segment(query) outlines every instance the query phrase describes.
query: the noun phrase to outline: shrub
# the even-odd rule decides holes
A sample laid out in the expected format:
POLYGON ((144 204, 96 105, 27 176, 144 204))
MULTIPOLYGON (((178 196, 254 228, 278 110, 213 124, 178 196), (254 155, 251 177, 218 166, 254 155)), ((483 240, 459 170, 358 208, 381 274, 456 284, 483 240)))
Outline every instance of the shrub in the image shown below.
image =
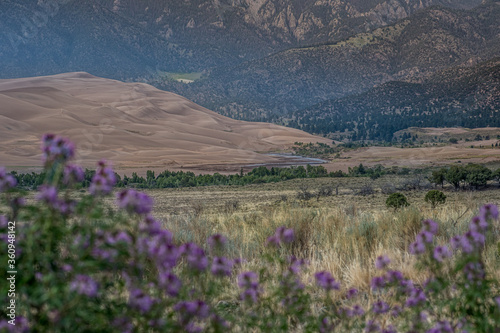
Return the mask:
POLYGON ((468 164, 465 168, 465 174, 466 172, 465 180, 470 186, 476 188, 481 187, 486 185, 488 180, 492 179, 492 171, 488 168, 482 165, 476 164, 468 164))
POLYGON ((446 195, 442 192, 438 190, 431 190, 426 193, 424 201, 427 202, 431 204, 432 208, 434 208, 439 204, 444 204, 446 201, 446 195))
POLYGON ((386 201, 386 206, 389 208, 400 209, 398 208, 409 206, 406 196, 401 193, 398 192, 390 194, 386 201))

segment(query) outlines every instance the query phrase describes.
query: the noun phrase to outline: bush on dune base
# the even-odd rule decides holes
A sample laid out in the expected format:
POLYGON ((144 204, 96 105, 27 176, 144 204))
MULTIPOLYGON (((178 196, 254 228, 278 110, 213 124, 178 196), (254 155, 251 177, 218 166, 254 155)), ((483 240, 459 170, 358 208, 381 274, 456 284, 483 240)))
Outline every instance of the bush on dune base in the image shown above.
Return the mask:
MULTIPOLYGON (((99 162, 88 193, 78 196, 71 189, 84 176, 80 167, 68 163, 74 154, 74 147, 68 140, 52 135, 45 135, 42 143, 46 180, 39 190, 34 204, 26 204, 20 192, 15 189, 15 180, 0 168, 0 186, 7 209, 0 218, 1 263, 13 263, 17 273, 15 287, 15 320, 7 308, 9 285, 1 283, 2 315, 0 323, 0 332, 72 332, 88 331, 111 332, 212 332, 245 331, 285 332, 289 331, 324 332, 500 332, 500 300, 498 282, 487 272, 483 256, 484 251, 498 242, 498 208, 493 205, 485 205, 471 222, 467 232, 452 238, 449 244, 435 244, 439 224, 427 219, 408 251, 418 257, 417 264, 429 277, 424 284, 416 283, 391 266, 391 260, 385 256, 378 257, 374 265, 379 273, 372 279, 370 290, 347 289, 327 271, 315 272, 313 284, 303 277, 308 267, 306 260, 287 255, 297 240, 292 229, 281 227, 265 241, 267 245, 256 270, 241 269, 247 266, 243 258, 230 258, 225 255, 226 238, 219 234, 212 235, 205 244, 177 243, 174 235, 151 216, 153 201, 147 195, 131 189, 122 190, 117 195, 118 210, 104 205, 103 198, 110 195, 116 179, 111 167, 104 161, 99 162)), ((6 269, 0 272, 2 281, 7 280, 6 269)))

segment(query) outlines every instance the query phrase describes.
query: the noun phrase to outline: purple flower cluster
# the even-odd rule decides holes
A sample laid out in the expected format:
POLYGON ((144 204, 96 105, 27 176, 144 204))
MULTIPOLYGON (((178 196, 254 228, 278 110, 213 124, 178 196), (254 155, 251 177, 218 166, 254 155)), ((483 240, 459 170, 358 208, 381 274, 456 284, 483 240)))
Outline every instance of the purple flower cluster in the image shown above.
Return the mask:
POLYGON ((427 301, 427 298, 424 291, 422 289, 418 288, 413 288, 413 290, 411 290, 410 295, 406 301, 405 305, 408 307, 414 307, 423 304, 427 301))
POLYGON ((60 162, 64 163, 74 157, 75 151, 75 147, 73 143, 66 138, 61 137, 57 135, 51 134, 45 134, 42 138, 42 143, 41 147, 42 151, 42 161, 46 167, 47 166, 55 162, 60 162))
POLYGON ((258 279, 258 277, 256 273, 250 271, 242 273, 238 276, 238 286, 244 291, 240 295, 240 299, 252 303, 256 303, 260 294, 258 279))
POLYGON ((294 233, 293 229, 287 229, 286 227, 282 226, 277 228, 274 235, 269 237, 268 238, 266 242, 269 246, 274 246, 278 247, 279 246, 283 243, 291 243, 294 239, 294 233))
POLYGON ((105 160, 100 160, 98 163, 95 175, 93 176, 91 184, 89 188, 90 193, 96 196, 109 194, 116 182, 116 177, 112 169, 109 165, 105 160))
POLYGON ((216 276, 230 276, 232 272, 233 266, 233 261, 225 257, 214 257, 212 263, 211 269, 211 273, 216 276))
POLYGON ((208 266, 209 262, 204 250, 195 244, 193 243, 187 243, 180 247, 181 253, 186 256, 187 263, 189 268, 195 271, 201 272, 205 270, 208 266))
POLYGON ((80 275, 76 275, 70 285, 70 290, 75 291, 79 294, 84 295, 90 297, 96 297, 98 293, 98 286, 97 282, 93 280, 90 276, 86 275, 82 275, 78 274, 80 275))
POLYGON ((481 207, 479 215, 472 218, 468 231, 462 235, 454 236, 451 240, 451 245, 453 249, 460 250, 464 253, 469 254, 480 251, 484 246, 486 240, 485 233, 489 228, 488 220, 493 219, 498 219, 498 208, 494 205, 488 204, 481 207))
POLYGON ((326 271, 320 271, 322 272, 318 272, 314 275, 316 280, 317 285, 326 290, 339 290, 340 288, 340 283, 336 281, 330 273, 326 271))
POLYGON ((143 314, 149 312, 155 302, 153 298, 152 298, 143 291, 139 289, 133 289, 130 291, 129 300, 129 305, 143 314))
POLYGON ((385 255, 377 257, 375 264, 375 267, 380 270, 385 269, 390 263, 390 259, 385 255))
POLYGON ((43 185, 39 187, 39 192, 36 196, 37 200, 44 202, 49 207, 60 212, 61 214, 65 215, 69 215, 73 213, 75 209, 76 205, 76 201, 69 199, 58 199, 58 192, 56 187, 48 185, 43 185))
POLYGON ((66 165, 63 171, 63 183, 67 185, 83 181, 84 177, 84 172, 82 168, 80 166, 72 164, 67 164, 69 165, 66 165))
POLYGON ((421 232, 416 236, 416 241, 411 244, 410 243, 409 252, 416 255, 421 254, 425 252, 429 244, 431 244, 435 235, 436 235, 438 231, 438 227, 437 223, 432 220, 425 220, 422 222, 423 226, 421 232))
MULTIPOLYGON (((404 288, 404 289, 408 288, 408 283, 411 283, 411 280, 405 280, 402 273, 399 271, 393 270, 389 270, 382 276, 377 276, 371 279, 371 288, 374 290, 379 290, 384 288, 388 285, 392 284, 397 285, 404 288)), ((409 286, 413 288, 413 285, 409 286)))
POLYGON ((141 215, 146 215, 150 213, 152 209, 153 205, 153 201, 151 197, 144 193, 136 191, 132 189, 127 189, 122 191, 117 194, 117 202, 119 207, 126 210, 130 213, 135 213, 141 215))
POLYGON ((6 191, 11 188, 15 187, 17 183, 16 179, 11 175, 7 174, 5 168, 1 167, 0 168, 0 193, 6 191))
POLYGON ((289 263, 288 272, 295 275, 301 274, 300 273, 304 267, 308 265, 309 263, 307 260, 303 259, 299 259, 295 256, 292 256, 288 258, 289 263))
POLYGON ((380 300, 376 302, 375 302, 372 307, 372 312, 376 314, 380 314, 387 313, 390 309, 389 305, 385 302, 380 300))
POLYGON ((113 232, 103 232, 102 230, 98 230, 95 234, 96 234, 95 240, 93 244, 93 247, 91 252, 94 257, 112 262, 117 257, 119 252, 116 248, 117 245, 122 244, 128 245, 132 244, 132 238, 128 232, 122 230, 113 232))
POLYGON ((196 320, 204 319, 210 316, 210 309, 207 304, 200 300, 196 301, 182 301, 174 305, 174 309, 179 315, 180 323, 184 331, 189 332, 201 332, 202 328, 196 325, 196 320))
POLYGON ((447 246, 437 246, 436 248, 435 246, 433 253, 433 257, 436 261, 441 262, 446 258, 447 258, 451 257, 452 253, 451 252, 448 248, 447 246))

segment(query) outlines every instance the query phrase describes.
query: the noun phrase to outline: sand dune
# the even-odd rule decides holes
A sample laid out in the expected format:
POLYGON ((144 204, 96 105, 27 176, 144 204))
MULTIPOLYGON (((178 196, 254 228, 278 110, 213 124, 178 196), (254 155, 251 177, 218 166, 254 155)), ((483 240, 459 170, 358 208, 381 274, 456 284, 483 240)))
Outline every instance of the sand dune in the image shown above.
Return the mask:
POLYGON ((39 140, 44 133, 50 132, 66 136, 76 142, 78 150, 77 161, 86 166, 93 166, 99 158, 111 159, 117 167, 150 168, 186 167, 197 165, 271 163, 276 162, 276 158, 261 153, 282 149, 296 142, 330 142, 325 139, 313 136, 301 131, 271 124, 238 121, 219 115, 175 94, 159 90, 146 84, 136 83, 127 83, 95 77, 86 73, 70 73, 51 76, 6 80, 0 80, 0 165, 11 166, 40 166, 39 140))

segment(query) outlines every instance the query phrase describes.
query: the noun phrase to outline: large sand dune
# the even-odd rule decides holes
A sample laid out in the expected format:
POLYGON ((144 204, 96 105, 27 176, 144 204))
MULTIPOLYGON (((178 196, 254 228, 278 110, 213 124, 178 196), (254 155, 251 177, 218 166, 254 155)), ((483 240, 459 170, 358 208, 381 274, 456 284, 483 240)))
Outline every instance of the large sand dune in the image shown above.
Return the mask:
POLYGON ((51 132, 68 137, 77 143, 77 161, 86 166, 91 166, 100 158, 111 159, 118 168, 147 168, 160 169, 198 166, 203 170, 203 165, 240 165, 277 162, 277 157, 269 156, 261 153, 282 149, 297 141, 308 142, 326 142, 330 141, 297 130, 270 124, 238 121, 219 115, 175 94, 159 90, 147 84, 122 82, 95 77, 86 73, 70 73, 51 76, 5 80, 0 80, 0 165, 15 167, 27 166, 32 167, 40 166, 39 141, 44 133, 51 132))

